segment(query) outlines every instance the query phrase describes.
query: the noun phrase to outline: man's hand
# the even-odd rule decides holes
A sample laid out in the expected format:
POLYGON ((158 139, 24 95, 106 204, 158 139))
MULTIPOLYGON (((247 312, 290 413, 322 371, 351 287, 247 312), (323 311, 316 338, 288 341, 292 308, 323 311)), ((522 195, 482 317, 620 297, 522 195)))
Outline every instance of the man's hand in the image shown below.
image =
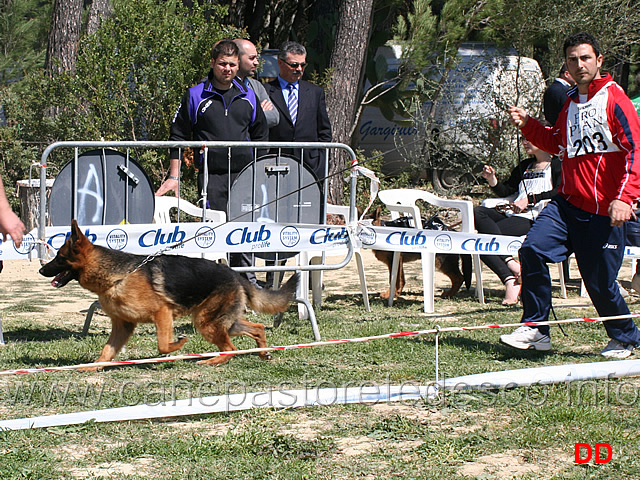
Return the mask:
POLYGON ((529 118, 529 116, 523 108, 519 107, 511 106, 508 111, 509 113, 509 119, 512 124, 521 130, 525 126, 529 118))
POLYGON ((25 227, 23 223, 14 212, 9 209, 4 209, 0 214, 0 234, 1 232, 5 241, 6 239, 6 235, 9 234, 16 247, 20 247, 23 239, 23 236, 26 231, 25 227))
POLYGON ((632 206, 620 200, 616 199, 610 203, 608 211, 609 215, 611 219, 611 226, 622 226, 624 222, 629 220, 633 213, 632 206))
POLYGON ((274 105, 272 103, 269 99, 266 99, 261 102, 261 106, 264 112, 265 111, 269 111, 274 109, 274 105))
POLYGON ((178 191, 179 181, 172 179, 166 179, 161 185, 155 193, 155 196, 161 196, 168 192, 173 190, 175 197, 178 197, 178 191))

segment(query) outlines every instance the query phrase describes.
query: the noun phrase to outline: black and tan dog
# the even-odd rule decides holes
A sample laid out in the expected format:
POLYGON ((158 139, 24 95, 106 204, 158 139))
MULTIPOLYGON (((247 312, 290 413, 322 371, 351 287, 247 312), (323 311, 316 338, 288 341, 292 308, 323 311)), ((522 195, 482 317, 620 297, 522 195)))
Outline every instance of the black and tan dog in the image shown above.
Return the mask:
MULTIPOLYGON (((267 347, 264 324, 248 322, 244 317, 247 306, 257 312, 270 313, 284 312, 293 300, 299 276, 294 274, 281 289, 276 291, 258 289, 229 267, 204 259, 173 255, 160 255, 143 264, 145 257, 93 245, 81 231, 73 219, 71 234, 52 261, 42 267, 39 272, 46 277, 55 277, 51 283, 58 288, 75 279, 84 288, 97 294, 103 311, 111 318, 112 332, 97 362, 111 361, 128 341, 138 323, 155 323, 159 353, 165 354, 179 350, 188 339, 184 335, 174 341, 173 320, 178 317, 191 314, 195 328, 207 340, 224 352, 237 350, 231 341, 232 336, 246 335, 254 339, 259 348, 267 347)), ((198 362, 205 364, 218 365, 228 361, 231 356, 225 355, 198 362)), ((264 360, 271 357, 266 353, 259 353, 264 360)))
MULTIPOLYGON (((456 296, 463 283, 465 283, 467 290, 470 286, 471 280, 471 259, 469 255, 443 254, 437 253, 435 259, 435 267, 449 278, 451 282, 451 288, 444 290, 441 295, 444 299, 456 296), (460 260, 462 256, 462 273, 460 270, 460 260)), ((422 259, 420 253, 414 253, 402 252, 399 261, 398 273, 396 279, 395 295, 400 297, 405 285, 405 279, 403 265, 404 262, 410 262, 422 259)), ((394 251, 373 250, 375 257, 386 265, 389 271, 389 284, 391 281, 391 271, 394 251)), ((374 212, 372 221, 373 225, 384 226, 398 226, 391 222, 382 220, 381 209, 379 206, 374 212)), ((388 299, 391 291, 388 289, 380 294, 381 299, 388 299)), ((408 224, 399 228, 409 228, 408 224)), ((448 228, 442 224, 443 230, 448 228)))

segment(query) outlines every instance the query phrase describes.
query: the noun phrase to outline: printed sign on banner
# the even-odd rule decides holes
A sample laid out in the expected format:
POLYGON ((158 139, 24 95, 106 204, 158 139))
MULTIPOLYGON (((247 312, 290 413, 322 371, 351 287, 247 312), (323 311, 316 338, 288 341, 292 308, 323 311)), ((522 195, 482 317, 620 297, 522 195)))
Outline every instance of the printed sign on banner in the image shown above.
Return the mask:
POLYGON ((368 226, 362 226, 358 232, 358 238, 364 248, 383 250, 414 252, 450 253, 516 255, 522 244, 524 237, 498 236, 483 234, 476 234, 450 231, 411 229, 397 229, 388 227, 368 226))
MULTIPOLYGON (((94 225, 81 227, 84 233, 93 243, 115 250, 150 255, 168 247, 167 253, 254 252, 274 252, 325 251, 345 247, 350 241, 351 226, 264 223, 252 222, 232 222, 216 225, 198 222, 171 224, 94 225)), ((499 236, 448 231, 380 227, 360 224, 353 239, 354 247, 394 251, 475 254, 516 255, 525 237, 499 236)), ((36 255, 37 233, 35 229, 25 235, 21 247, 17 249, 10 239, 0 243, 0 260, 22 259, 36 255)), ((58 251, 70 234, 70 227, 46 227, 45 241, 49 250, 58 251)), ((640 247, 629 247, 625 248, 625 256, 640 258, 640 247)))

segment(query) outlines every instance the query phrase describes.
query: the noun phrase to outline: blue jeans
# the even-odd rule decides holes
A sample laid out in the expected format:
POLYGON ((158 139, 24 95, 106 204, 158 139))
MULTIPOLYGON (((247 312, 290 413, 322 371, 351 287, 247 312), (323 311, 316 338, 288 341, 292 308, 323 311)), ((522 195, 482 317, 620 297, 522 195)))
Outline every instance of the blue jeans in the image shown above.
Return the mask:
MULTIPOLYGON (((619 227, 611 227, 609 216, 592 214, 575 207, 557 195, 544 209, 533 224, 519 252, 522 269, 522 293, 523 313, 522 322, 532 322, 547 321, 551 306, 551 282, 547 263, 559 263, 574 253, 582 279, 593 304, 600 316, 612 316, 628 314, 629 310, 620 292, 616 279, 623 260, 626 234, 626 225, 619 227)), ((640 332, 631 318, 603 322, 608 336, 619 341, 636 347, 640 345, 640 332)), ((540 332, 549 335, 549 326, 539 326, 540 332)))

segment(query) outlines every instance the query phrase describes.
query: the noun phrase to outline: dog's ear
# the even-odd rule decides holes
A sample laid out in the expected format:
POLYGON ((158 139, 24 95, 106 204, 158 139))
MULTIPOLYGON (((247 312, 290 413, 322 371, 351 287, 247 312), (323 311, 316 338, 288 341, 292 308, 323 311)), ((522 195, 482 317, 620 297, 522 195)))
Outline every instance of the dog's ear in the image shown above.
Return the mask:
POLYGON ((79 227, 77 222, 76 219, 72 219, 71 230, 71 237, 72 243, 82 243, 86 238, 79 227))

